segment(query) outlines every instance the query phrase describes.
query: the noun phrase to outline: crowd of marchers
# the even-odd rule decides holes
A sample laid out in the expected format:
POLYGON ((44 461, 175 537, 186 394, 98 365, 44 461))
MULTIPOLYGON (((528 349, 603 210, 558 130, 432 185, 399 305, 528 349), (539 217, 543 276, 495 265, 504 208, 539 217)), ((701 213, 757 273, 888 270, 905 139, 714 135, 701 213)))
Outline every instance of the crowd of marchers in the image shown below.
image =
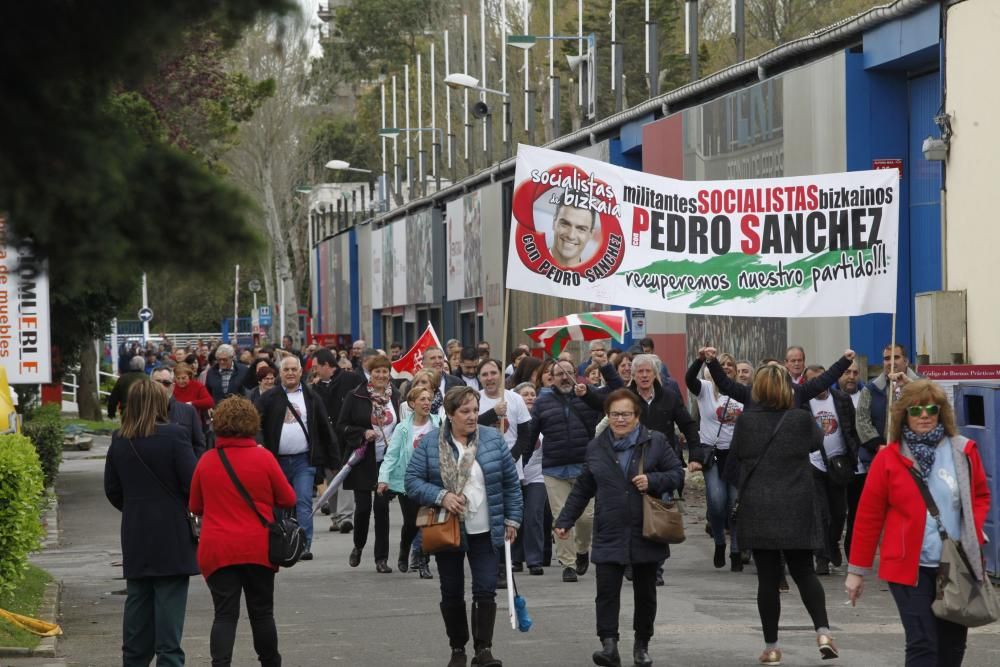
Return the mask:
POLYGON ((511 570, 541 577, 551 570, 569 586, 593 570, 596 590, 596 665, 623 665, 618 623, 623 579, 634 587, 632 665, 649 667, 658 593, 670 547, 643 536, 644 495, 683 505, 686 476, 704 475, 707 506, 705 529, 714 541, 713 566, 739 573, 754 568, 764 644, 758 664, 779 665, 783 657, 778 635, 781 599, 791 577, 814 624, 816 649, 823 659, 838 658, 821 577, 843 572, 845 593, 856 604, 879 551, 878 576, 887 581, 904 627, 906 665, 961 665, 968 628, 934 614, 944 542, 960 542, 978 582, 988 586, 981 548, 990 496, 976 443, 959 435, 950 401, 940 387, 915 373, 902 346, 886 345, 879 374, 863 383, 853 350, 828 365, 807 364, 805 349, 792 345, 780 359, 743 360, 705 345, 694 356, 682 379, 688 400, 647 337, 627 351, 593 340, 586 359, 536 357, 525 344, 500 361, 487 341, 423 349, 420 369, 406 380, 393 379, 392 362, 403 355, 399 344, 384 352, 359 341, 342 350, 313 345, 299 351, 287 337, 281 346, 240 349, 216 342, 177 349, 120 349, 122 373, 108 403, 109 416, 123 412, 106 461, 105 485, 108 499, 122 511, 122 551, 128 589, 123 626, 124 665, 183 665, 182 634, 189 578, 201 573, 213 597, 215 616, 210 638, 212 665, 232 664, 241 596, 245 596, 255 651, 262 665, 281 665, 274 614, 274 566, 268 554, 269 525, 277 517, 294 516, 304 530, 304 561, 313 560, 311 545, 323 521, 313 514, 313 500, 356 453, 341 486, 322 508, 331 531, 354 539, 346 567, 361 567, 372 531, 371 557, 375 574, 409 573, 438 582, 450 666, 498 667, 493 640, 497 590, 506 587, 505 541, 511 543, 511 570), (459 526, 460 540, 446 549, 422 537, 420 508, 430 506, 459 526), (398 526, 398 549, 392 562, 392 523, 398 526), (471 575, 471 607, 465 592, 466 561, 471 575), (200 539, 191 535, 200 516, 200 539))

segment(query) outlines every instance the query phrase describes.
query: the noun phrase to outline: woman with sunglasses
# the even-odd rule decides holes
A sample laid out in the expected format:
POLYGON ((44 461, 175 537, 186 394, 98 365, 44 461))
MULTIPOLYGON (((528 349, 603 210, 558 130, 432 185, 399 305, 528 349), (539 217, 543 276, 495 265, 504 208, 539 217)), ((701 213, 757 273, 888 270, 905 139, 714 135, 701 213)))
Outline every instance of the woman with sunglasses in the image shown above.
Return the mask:
POLYGON ((981 545, 984 540, 983 527, 990 502, 989 488, 976 443, 958 434, 953 410, 943 390, 929 379, 908 382, 890 411, 889 443, 873 460, 857 511, 845 587, 851 603, 855 605, 863 593, 863 576, 871 572, 876 546, 880 553, 879 578, 888 581, 905 631, 905 661, 906 667, 944 665, 959 667, 965 655, 967 628, 936 617, 930 607, 936 595, 936 580, 942 549, 938 523, 928 512, 917 478, 927 487, 939 510, 941 524, 951 538, 960 542, 978 579, 989 584, 983 571, 981 545))

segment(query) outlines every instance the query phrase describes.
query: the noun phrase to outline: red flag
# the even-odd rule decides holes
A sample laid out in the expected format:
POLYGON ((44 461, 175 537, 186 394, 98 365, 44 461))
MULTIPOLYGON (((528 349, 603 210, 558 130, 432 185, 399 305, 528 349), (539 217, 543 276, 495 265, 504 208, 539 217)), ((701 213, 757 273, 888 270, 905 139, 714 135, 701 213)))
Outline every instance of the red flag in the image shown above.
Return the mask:
POLYGON ((405 379, 412 380, 414 374, 423 368, 423 355, 426 349, 433 346, 443 349, 432 325, 428 324, 427 328, 409 351, 398 360, 392 363, 392 377, 396 379, 405 379))

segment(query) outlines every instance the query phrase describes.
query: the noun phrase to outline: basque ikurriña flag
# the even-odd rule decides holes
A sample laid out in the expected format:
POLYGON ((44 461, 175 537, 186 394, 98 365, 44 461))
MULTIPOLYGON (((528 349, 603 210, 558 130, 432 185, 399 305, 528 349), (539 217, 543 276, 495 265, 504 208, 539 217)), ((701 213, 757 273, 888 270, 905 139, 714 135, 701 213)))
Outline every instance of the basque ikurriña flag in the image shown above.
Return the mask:
POLYGON ((573 314, 551 320, 524 330, 532 339, 545 345, 547 352, 553 357, 558 356, 569 341, 587 341, 611 338, 620 343, 628 329, 627 319, 624 311, 604 311, 573 314))
POLYGON ((423 368, 423 355, 428 347, 442 347, 432 325, 428 323, 428 327, 406 354, 392 364, 392 378, 397 379, 403 379, 412 380, 414 374, 423 368))

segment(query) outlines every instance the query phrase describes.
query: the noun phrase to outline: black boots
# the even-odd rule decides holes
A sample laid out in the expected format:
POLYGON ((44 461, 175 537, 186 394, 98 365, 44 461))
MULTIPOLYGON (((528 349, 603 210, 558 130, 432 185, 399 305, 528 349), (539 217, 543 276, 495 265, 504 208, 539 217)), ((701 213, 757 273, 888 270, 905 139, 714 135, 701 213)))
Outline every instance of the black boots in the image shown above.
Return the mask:
POLYGON ((634 642, 633 655, 635 667, 652 667, 653 662, 648 653, 648 639, 640 639, 636 638, 634 642))
POLYGON ((471 624, 475 653, 470 665, 477 667, 502 667, 502 662, 494 657, 491 652, 497 606, 495 602, 473 601, 472 606, 471 624))
POLYGON ((742 555, 738 552, 730 554, 731 570, 733 572, 743 572, 743 562, 742 555))
POLYGON ((400 573, 404 573, 408 572, 408 558, 409 554, 408 549, 401 548, 398 555, 397 563, 397 567, 400 573))
POLYGON ((451 649, 451 658, 446 667, 466 667, 466 657, 465 646, 469 639, 469 631, 465 600, 459 601, 441 602, 440 607, 451 649))
POLYGON ((595 664, 604 667, 621 667, 621 661, 618 649, 618 640, 613 638, 605 638, 601 640, 602 644, 602 650, 594 652, 592 657, 595 664))
POLYGON ((720 545, 716 544, 714 550, 713 564, 716 569, 724 567, 726 558, 726 548, 725 544, 720 545))
POLYGON ((433 575, 431 572, 429 565, 429 560, 430 556, 426 554, 420 554, 418 557, 418 567, 419 577, 422 579, 433 579, 433 575))

